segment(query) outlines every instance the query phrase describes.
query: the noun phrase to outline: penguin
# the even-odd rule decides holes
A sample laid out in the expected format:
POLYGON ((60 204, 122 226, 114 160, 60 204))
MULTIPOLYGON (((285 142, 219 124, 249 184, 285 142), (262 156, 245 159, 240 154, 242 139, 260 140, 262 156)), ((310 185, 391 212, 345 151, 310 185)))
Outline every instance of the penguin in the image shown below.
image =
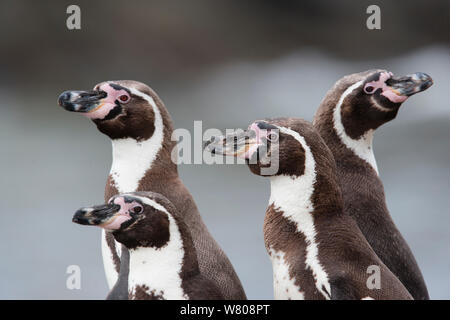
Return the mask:
POLYGON ((313 124, 332 152, 336 161, 338 180, 342 191, 344 202, 344 209, 356 222, 369 243, 380 258, 393 273, 399 278, 414 298, 418 300, 430 299, 425 282, 416 260, 407 243, 393 221, 386 204, 383 184, 379 176, 377 165, 374 155, 372 143, 374 131, 383 124, 395 118, 402 103, 406 101, 409 96, 427 89, 434 83, 429 75, 420 72, 402 77, 395 77, 392 73, 385 70, 370 70, 364 72, 348 75, 339 80, 328 92, 321 103, 314 117, 313 124))
POLYGON ((205 148, 212 153, 243 158, 253 174, 269 178, 271 187, 271 194, 264 221, 264 237, 266 249, 272 262, 274 293, 275 299, 339 300, 344 299, 413 299, 405 287, 383 263, 369 245, 355 222, 344 210, 342 197, 336 174, 336 166, 333 156, 323 140, 310 123, 297 118, 281 118, 277 119, 257 121, 251 124, 247 131, 243 131, 223 137, 215 137, 205 148), (377 283, 371 276, 375 269, 378 273, 377 283))
MULTIPOLYGON (((99 131, 111 138, 113 159, 105 190, 105 201, 115 195, 121 193, 141 191, 151 191, 161 194, 170 200, 179 211, 191 233, 198 257, 200 271, 208 279, 214 282, 221 291, 224 299, 246 300, 246 296, 239 279, 230 261, 209 232, 200 215, 192 196, 179 178, 176 161, 176 141, 171 140, 173 129, 172 119, 162 101, 151 88, 140 82, 128 80, 120 81, 108 81, 97 84, 92 91, 65 91, 58 98, 59 105, 68 111, 80 113, 93 121, 99 131)), ((104 265, 110 291, 108 299, 127 299, 128 251, 116 243, 112 234, 103 230, 102 241, 102 250, 104 265)))
POLYGON ((202 275, 199 268, 196 251, 188 228, 184 222, 183 218, 169 200, 162 195, 150 192, 136 192, 113 196, 106 204, 78 209, 73 218, 73 222, 83 225, 91 225, 98 226, 111 233, 115 240, 122 244, 129 250, 128 297, 131 300, 219 300, 224 298, 214 282, 202 275))

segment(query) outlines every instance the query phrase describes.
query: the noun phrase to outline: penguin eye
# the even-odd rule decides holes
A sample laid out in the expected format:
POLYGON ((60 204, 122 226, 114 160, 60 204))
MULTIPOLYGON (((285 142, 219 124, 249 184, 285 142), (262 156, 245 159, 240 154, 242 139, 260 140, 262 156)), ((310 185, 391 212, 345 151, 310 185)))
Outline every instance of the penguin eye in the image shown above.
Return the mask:
POLYGON ((364 87, 364 89, 365 93, 370 94, 372 94, 374 90, 374 87, 370 85, 368 85, 364 87))
POLYGON ((136 206, 131 209, 133 213, 138 214, 143 212, 143 210, 142 206, 138 205, 139 206, 136 206))
POLYGON ((127 103, 130 99, 130 97, 129 96, 124 94, 124 95, 119 96, 119 98, 120 102, 125 103, 127 103))
POLYGON ((278 135, 276 132, 270 132, 267 137, 267 140, 271 142, 275 142, 278 141, 279 136, 278 135))

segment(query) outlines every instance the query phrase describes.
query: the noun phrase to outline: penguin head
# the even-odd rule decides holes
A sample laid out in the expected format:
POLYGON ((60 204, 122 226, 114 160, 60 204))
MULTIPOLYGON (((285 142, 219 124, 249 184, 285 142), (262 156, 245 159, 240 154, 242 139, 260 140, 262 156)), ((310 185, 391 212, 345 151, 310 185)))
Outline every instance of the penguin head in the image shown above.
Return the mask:
POLYGON ((342 210, 342 196, 336 174, 336 166, 334 157, 324 141, 312 124, 302 119, 294 118, 279 118, 256 121, 249 126, 248 130, 223 137, 216 137, 206 146, 207 150, 213 153, 243 158, 253 174, 271 178, 282 176, 289 177, 290 179, 284 180, 286 188, 281 190, 287 195, 291 194, 293 198, 301 201, 302 191, 306 194, 312 193, 311 199, 315 210, 319 211, 342 210), (300 185, 302 189, 290 188, 291 179, 293 183, 296 179, 303 181, 300 185))
POLYGON ((155 126, 162 125, 161 112, 165 112, 163 104, 157 95, 146 85, 140 82, 129 80, 122 80, 120 81, 108 81, 97 84, 92 91, 66 91, 61 94, 58 99, 58 104, 68 111, 80 113, 93 121, 101 132, 107 135, 112 139, 132 138, 138 140, 145 140, 151 137, 155 131, 155 126))
POLYGON ((343 78, 337 82, 327 95, 322 104, 328 108, 339 109, 341 121, 347 133, 351 138, 356 139, 368 131, 376 129, 381 125, 395 118, 401 105, 411 96, 428 88, 433 84, 433 80, 429 75, 419 72, 410 75, 399 77, 395 77, 392 72, 381 70, 372 70, 364 72, 350 75, 343 78))
POLYGON ((105 204, 96 206, 80 208, 74 215, 72 221, 77 224, 98 226, 112 233, 117 241, 123 244, 130 249, 140 246, 159 248, 163 247, 170 240, 170 224, 174 222, 173 212, 176 212, 174 207, 166 198, 159 194, 147 192, 133 192, 135 193, 120 194, 113 197, 105 204))
POLYGON ((298 140, 298 136, 307 135, 309 140, 311 135, 320 139, 318 135, 314 130, 311 124, 301 119, 287 118, 259 120, 252 123, 247 130, 241 130, 223 137, 215 137, 207 144, 206 149, 213 154, 219 154, 244 159, 252 173, 263 176, 290 175, 298 176, 303 174, 305 167, 305 149, 298 140))

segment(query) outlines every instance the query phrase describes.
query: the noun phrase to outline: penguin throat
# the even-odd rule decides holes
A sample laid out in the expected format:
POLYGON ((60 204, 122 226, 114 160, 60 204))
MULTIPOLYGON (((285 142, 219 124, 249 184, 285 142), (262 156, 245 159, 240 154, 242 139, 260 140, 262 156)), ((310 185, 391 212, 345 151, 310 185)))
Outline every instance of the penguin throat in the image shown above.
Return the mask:
POLYGON ((291 129, 280 127, 280 132, 292 135, 302 146, 305 151, 305 167, 304 174, 298 177, 285 175, 274 176, 270 178, 271 186, 271 193, 269 205, 273 205, 276 210, 281 212, 284 217, 295 224, 298 232, 304 235, 306 242, 306 266, 312 271, 317 289, 327 299, 329 299, 330 287, 328 275, 319 261, 318 246, 316 239, 316 230, 314 222, 314 206, 312 201, 312 197, 314 193, 314 187, 316 180, 316 164, 311 150, 302 136, 291 129))
POLYGON ((138 141, 132 138, 116 139, 112 140, 112 149, 113 159, 110 174, 115 186, 119 193, 132 192, 138 189, 140 180, 151 170, 153 166, 158 154, 162 147, 164 138, 164 126, 161 114, 153 99, 149 96, 134 89, 130 89, 132 93, 143 98, 152 106, 154 114, 154 133, 149 139, 142 141, 138 141))
POLYGON ((346 97, 353 92, 356 88, 358 88, 362 85, 363 81, 360 81, 347 88, 341 96, 333 112, 333 122, 334 128, 341 142, 357 156, 368 163, 375 171, 378 175, 378 170, 377 165, 373 151, 372 140, 373 142, 373 134, 374 130, 372 128, 366 132, 358 139, 354 139, 347 135, 342 120, 341 111, 342 105, 346 97))
MULTIPOLYGON (((305 151, 305 164, 303 174, 299 176, 283 175, 270 176, 271 190, 270 204, 274 203, 275 207, 294 208, 295 211, 310 215, 313 211, 312 196, 314 192, 314 186, 316 179, 316 164, 312 153, 304 138, 299 134, 289 128, 279 127, 280 133, 291 135, 302 146, 305 151)), ((295 214, 290 209, 291 214, 295 214)))
POLYGON ((130 259, 128 283, 129 296, 135 296, 137 288, 145 288, 147 295, 157 295, 167 300, 184 300, 189 298, 183 290, 181 275, 185 256, 183 241, 178 227, 173 217, 168 215, 170 223, 169 229, 170 233, 170 240, 166 245, 160 248, 146 247, 139 247, 130 250, 130 259))

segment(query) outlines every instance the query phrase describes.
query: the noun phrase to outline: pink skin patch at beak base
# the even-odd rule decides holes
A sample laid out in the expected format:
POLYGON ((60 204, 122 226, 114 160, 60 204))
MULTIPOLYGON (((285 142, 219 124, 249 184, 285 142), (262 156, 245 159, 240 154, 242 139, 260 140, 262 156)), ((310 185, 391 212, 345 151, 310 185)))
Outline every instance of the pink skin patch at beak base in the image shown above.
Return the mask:
POLYGON ((370 86, 374 88, 373 91, 374 93, 377 89, 381 89, 382 91, 381 95, 382 95, 389 99, 391 102, 396 103, 401 103, 405 101, 408 97, 397 94, 395 90, 394 90, 386 84, 386 81, 392 77, 394 75, 390 72, 382 72, 380 75, 379 80, 370 82, 365 85, 365 87, 366 87, 370 86))
POLYGON ((122 224, 123 223, 132 218, 122 215, 117 215, 111 219, 113 220, 109 222, 99 226, 107 230, 118 230, 122 224))
POLYGON ((259 145, 257 144, 253 145, 245 152, 245 153, 242 157, 247 160, 251 158, 254 153, 258 150, 259 145))
POLYGON ((129 214, 129 210, 136 206, 135 202, 130 203, 126 203, 124 198, 122 197, 118 197, 114 199, 114 203, 121 206, 120 210, 111 220, 104 224, 99 226, 107 230, 118 230, 122 224, 131 218, 129 214))
POLYGON ((91 111, 83 114, 85 116, 91 119, 101 119, 105 118, 108 114, 116 105, 115 101, 116 101, 120 95, 125 95, 129 96, 128 92, 122 89, 121 90, 117 90, 112 87, 107 83, 106 83, 101 86, 97 89, 107 92, 107 96, 101 100, 101 104, 91 111))
POLYGON ((252 157, 255 152, 257 152, 259 146, 263 143, 261 137, 265 137, 266 135, 267 134, 261 131, 267 131, 265 130, 261 130, 256 123, 254 123, 250 125, 249 130, 251 130, 255 131, 256 135, 256 143, 251 146, 241 157, 248 160, 249 159, 252 157))

